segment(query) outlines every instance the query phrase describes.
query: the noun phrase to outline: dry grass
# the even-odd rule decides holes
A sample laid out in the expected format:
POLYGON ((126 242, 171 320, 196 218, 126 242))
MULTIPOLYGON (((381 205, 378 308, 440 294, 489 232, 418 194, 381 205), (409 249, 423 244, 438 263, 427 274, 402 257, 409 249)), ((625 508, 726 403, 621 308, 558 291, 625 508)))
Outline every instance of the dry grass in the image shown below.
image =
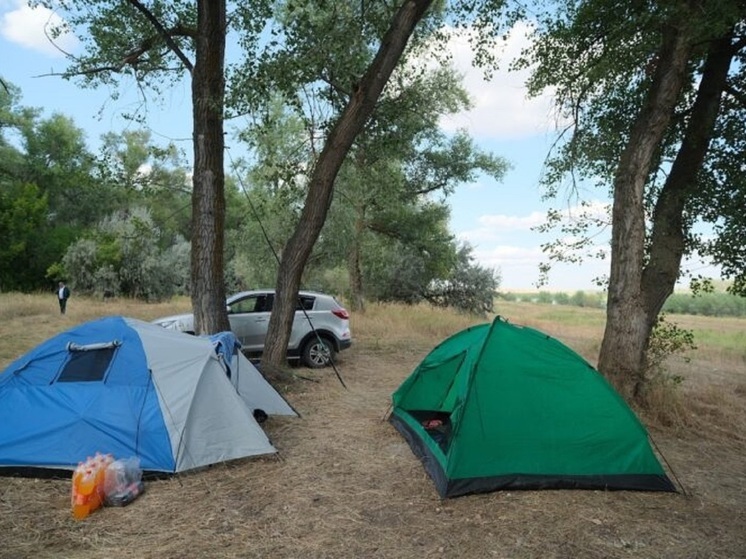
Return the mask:
MULTIPOLYGON (((744 358, 724 351, 713 376, 709 362, 696 359, 685 374, 686 413, 696 419, 696 430, 653 428, 654 437, 688 494, 588 491, 546 491, 500 492, 441 501, 426 474, 401 437, 384 420, 391 394, 428 350, 447 336, 474 322, 469 318, 422 307, 375 306, 353 317, 354 347, 340 356, 339 370, 349 388, 343 389, 330 370, 301 372, 318 382, 298 381, 287 396, 304 417, 297 419, 272 419, 264 425, 280 453, 273 457, 233 462, 167 480, 148 482, 145 494, 126 508, 106 508, 77 523, 69 513, 70 480, 4 479, 0 491, 0 558, 140 558, 409 558, 413 557, 522 558, 746 558, 744 403, 744 358)), ((8 299, 0 294, 0 366, 57 331, 97 316, 120 313, 147 319, 179 309, 126 302, 109 303, 72 299, 68 316, 59 317, 53 296, 48 304, 27 300, 32 311, 8 310, 8 299)), ((537 305, 523 305, 498 310, 513 322, 533 325, 564 340, 591 359, 600 339, 596 314, 583 321, 548 319, 537 305)))

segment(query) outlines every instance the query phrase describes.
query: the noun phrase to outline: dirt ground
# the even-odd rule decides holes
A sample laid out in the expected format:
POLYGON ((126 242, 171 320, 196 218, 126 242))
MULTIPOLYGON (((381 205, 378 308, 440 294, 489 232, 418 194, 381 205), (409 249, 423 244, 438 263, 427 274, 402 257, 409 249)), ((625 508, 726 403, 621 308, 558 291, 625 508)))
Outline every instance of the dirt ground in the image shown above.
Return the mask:
MULTIPOLYGON (((359 343, 343 355, 338 368, 348 388, 343 388, 330 369, 319 372, 295 368, 295 372, 313 380, 297 380, 288 387, 286 396, 303 417, 268 420, 264 425, 279 453, 275 456, 229 463, 174 478, 147 482, 145 493, 126 508, 103 508, 81 522, 72 519, 69 508, 70 480, 0 478, 0 558, 172 559, 189 558, 502 558, 659 558, 682 559, 746 558, 746 437, 743 432, 700 433, 678 430, 652 431, 653 438, 686 493, 670 494, 591 491, 542 491, 500 492, 441 500, 423 469, 399 434, 385 421, 391 394, 432 346, 416 340, 393 348, 359 343)), ((746 393, 734 394, 743 409, 746 393)))

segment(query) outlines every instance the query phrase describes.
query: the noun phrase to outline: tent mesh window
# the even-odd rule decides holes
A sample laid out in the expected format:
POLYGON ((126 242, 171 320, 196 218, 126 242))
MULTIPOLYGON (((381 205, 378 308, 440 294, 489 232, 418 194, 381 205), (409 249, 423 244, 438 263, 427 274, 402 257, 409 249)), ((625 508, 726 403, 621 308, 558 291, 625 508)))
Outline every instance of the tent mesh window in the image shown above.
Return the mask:
POLYGON ((70 350, 70 357, 64 366, 57 379, 57 382, 88 382, 103 381, 117 348, 115 346, 96 349, 86 350, 70 350))

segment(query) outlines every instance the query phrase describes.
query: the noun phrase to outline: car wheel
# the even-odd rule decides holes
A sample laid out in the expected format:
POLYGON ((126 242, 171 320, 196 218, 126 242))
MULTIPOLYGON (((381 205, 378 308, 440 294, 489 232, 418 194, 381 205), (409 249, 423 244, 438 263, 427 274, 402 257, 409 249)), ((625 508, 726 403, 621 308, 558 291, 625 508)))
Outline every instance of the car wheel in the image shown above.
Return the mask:
POLYGON ((321 368, 329 365, 334 358, 334 351, 333 346, 330 341, 325 338, 313 337, 304 346, 302 354, 302 360, 305 365, 310 368, 321 368))

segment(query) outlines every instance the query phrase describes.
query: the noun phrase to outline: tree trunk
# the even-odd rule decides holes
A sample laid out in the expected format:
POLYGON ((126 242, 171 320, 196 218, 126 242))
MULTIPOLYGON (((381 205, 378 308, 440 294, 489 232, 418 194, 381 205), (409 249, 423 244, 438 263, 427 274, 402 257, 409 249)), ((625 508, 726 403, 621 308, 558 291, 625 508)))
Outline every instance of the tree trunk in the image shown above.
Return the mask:
POLYGON ((223 113, 225 88, 224 73, 224 63, 226 24, 226 0, 197 0, 198 32, 196 40, 196 59, 192 75, 194 167, 192 205, 192 242, 191 265, 192 290, 191 296, 197 334, 209 334, 231 329, 227 317, 224 278, 224 233, 225 213, 223 113))
POLYGON ((721 97, 726 87, 728 74, 734 53, 732 45, 733 29, 727 35, 713 42, 704 65, 696 98, 681 146, 659 196, 654 210, 649 259, 642 276, 642 289, 645 311, 655 321, 668 297, 672 294, 679 274, 689 227, 684 218, 686 204, 696 184, 695 179, 703 164, 719 113, 721 97))
POLYGON ((644 188, 651 170, 652 160, 669 123, 684 82, 690 50, 690 39, 685 25, 667 28, 664 35, 653 80, 644 106, 633 125, 628 144, 621 156, 615 177, 612 218, 611 261, 607 307, 607 320, 599 358, 599 369, 616 387, 624 398, 635 398, 640 388, 645 364, 644 357, 654 318, 647 314, 641 289, 645 247, 644 188))
POLYGON ((353 236, 348 257, 348 271, 351 301, 350 302, 350 310, 358 312, 364 312, 363 276, 361 266, 362 238, 364 233, 365 221, 364 206, 355 207, 355 220, 353 236))
POLYGON ((331 202, 335 178, 354 140, 373 111, 375 104, 402 54, 417 24, 434 0, 405 0, 394 17, 383 39, 376 56, 359 83, 341 115, 331 130, 318 160, 314 167, 300 220, 284 251, 278 271, 275 300, 261 364, 268 368, 278 368, 285 362, 286 350, 293 319, 296 300, 304 267, 324 223, 331 202))

